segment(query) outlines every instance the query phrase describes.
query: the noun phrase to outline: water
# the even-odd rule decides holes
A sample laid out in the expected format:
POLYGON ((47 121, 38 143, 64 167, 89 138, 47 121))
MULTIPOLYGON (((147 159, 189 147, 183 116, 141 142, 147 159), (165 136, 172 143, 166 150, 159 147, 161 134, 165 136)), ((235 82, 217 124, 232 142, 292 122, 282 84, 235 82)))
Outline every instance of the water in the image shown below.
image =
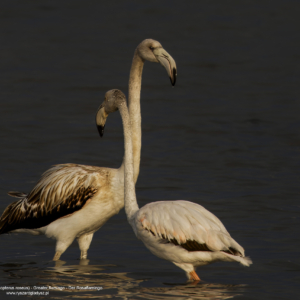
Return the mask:
MULTIPOLYGON (((175 59, 178 67, 177 85, 172 89, 164 70, 157 64, 145 63, 142 91, 143 144, 141 162, 141 171, 137 186, 138 201, 141 206, 149 202, 164 199, 185 199, 200 203, 219 217, 232 235, 246 250, 254 263, 249 269, 233 263, 218 263, 200 268, 198 273, 203 282, 197 285, 187 284, 184 273, 170 263, 156 258, 137 240, 128 224, 123 210, 106 223, 95 235, 89 251, 89 260, 80 263, 78 246, 75 241, 63 255, 61 263, 52 262, 55 242, 44 237, 25 235, 4 235, 0 237, 0 286, 24 287, 29 286, 99 286, 104 289, 98 291, 74 290, 50 290, 49 295, 34 298, 58 299, 63 296, 83 298, 154 299, 298 299, 300 274, 299 167, 300 128, 299 111, 299 3, 295 1, 191 1, 184 4, 180 1, 152 1, 148 3, 115 1, 104 4, 99 1, 2 1, 0 5, 0 92, 1 96, 0 109, 0 212, 13 200, 5 192, 12 190, 29 192, 43 172, 53 164, 70 162, 118 168, 123 158, 123 137, 120 116, 116 113, 109 117, 104 138, 100 140, 94 124, 94 115, 107 89, 118 88, 127 93, 128 76, 134 49, 145 38, 156 38, 175 59)), ((1 299, 20 299, 20 296, 9 296, 0 290, 1 299)))

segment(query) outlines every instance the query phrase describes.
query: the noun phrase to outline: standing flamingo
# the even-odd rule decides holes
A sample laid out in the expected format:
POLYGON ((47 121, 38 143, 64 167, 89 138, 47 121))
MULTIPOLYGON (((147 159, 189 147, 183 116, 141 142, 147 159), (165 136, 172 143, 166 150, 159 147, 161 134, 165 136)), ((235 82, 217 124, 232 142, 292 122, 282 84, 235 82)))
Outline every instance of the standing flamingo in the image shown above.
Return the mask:
POLYGON ((200 205, 187 201, 182 200, 170 201, 162 201, 150 203, 139 209, 136 198, 135 189, 132 147, 130 124, 130 120, 127 108, 125 95, 120 90, 111 90, 106 93, 104 103, 100 106, 101 116, 106 116, 98 119, 98 125, 102 128, 104 127, 108 114, 119 109, 122 118, 124 131, 125 157, 125 210, 128 221, 132 227, 135 234, 154 255, 172 262, 177 266, 185 271, 188 279, 197 281, 201 280, 195 272, 196 267, 208 264, 217 261, 221 261, 238 262, 245 266, 249 266, 252 262, 250 258, 245 256, 244 250, 230 235, 222 223, 217 217, 200 205))
MULTIPOLYGON (((68 248, 76 237, 81 251, 80 259, 87 258, 87 254, 94 232, 101 228, 108 219, 119 212, 124 206, 124 160, 121 167, 116 169, 73 164, 63 164, 55 165, 44 173, 36 185, 29 194, 11 192, 7 194, 20 199, 7 206, 0 219, 0 234, 11 232, 24 232, 36 235, 43 234, 56 240, 56 251, 53 261, 58 260, 64 251, 68 248)), ((161 64, 166 70, 173 86, 175 83, 177 74, 175 61, 162 47, 159 42, 151 39, 146 39, 138 45, 135 51, 130 72, 129 85, 129 107, 132 120, 132 127, 134 159, 134 179, 136 183, 139 173, 141 142, 141 128, 140 95, 143 65, 145 60, 161 64)), ((101 137, 103 134, 103 130, 98 129, 101 137)))

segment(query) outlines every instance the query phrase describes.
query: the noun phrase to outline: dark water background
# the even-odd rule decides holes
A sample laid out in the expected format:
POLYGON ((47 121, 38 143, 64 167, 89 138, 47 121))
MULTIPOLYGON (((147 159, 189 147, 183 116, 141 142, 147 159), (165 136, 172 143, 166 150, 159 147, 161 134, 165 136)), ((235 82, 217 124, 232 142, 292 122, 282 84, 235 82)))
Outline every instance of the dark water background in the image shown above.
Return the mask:
MULTIPOLYGON (((86 265, 80 265, 78 247, 76 241, 63 255, 58 265, 51 261, 54 253, 55 242, 42 236, 18 235, 0 235, 0 286, 69 285, 100 286, 104 289, 98 292, 52 291, 45 299, 61 297, 135 299, 300 299, 300 232, 299 173, 300 123, 299 85, 300 74, 299 27, 299 1, 151 1, 142 3, 138 1, 64 1, 2 0, 0 6, 0 212, 13 200, 5 193, 11 190, 29 192, 41 174, 53 164, 70 162, 118 168, 123 158, 123 137, 120 117, 117 113, 109 117, 104 138, 100 140, 94 124, 95 112, 108 88, 118 88, 127 93, 128 76, 134 49, 145 38, 157 38, 176 61, 178 68, 178 79, 175 89, 171 87, 165 71, 157 64, 145 63, 142 90, 142 119, 143 141, 140 176, 137 185, 139 205, 162 199, 185 199, 200 203, 219 217, 232 235, 246 250, 254 263, 249 269, 233 263, 216 263, 199 269, 198 273, 203 282, 197 285, 185 285, 185 274, 171 263, 156 258, 135 237, 127 221, 123 210, 94 235, 86 265)), ((0 291, 1 299, 15 299, 0 291)))

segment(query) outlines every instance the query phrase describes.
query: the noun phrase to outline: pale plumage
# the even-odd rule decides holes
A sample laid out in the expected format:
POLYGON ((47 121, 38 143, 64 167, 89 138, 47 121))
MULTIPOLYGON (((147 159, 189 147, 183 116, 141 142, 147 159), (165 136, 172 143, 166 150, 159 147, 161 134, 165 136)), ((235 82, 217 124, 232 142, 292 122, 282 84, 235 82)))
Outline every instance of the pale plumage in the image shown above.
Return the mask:
POLYGON ((208 264, 218 260, 227 261, 236 261, 248 267, 251 263, 251 260, 245 256, 244 250, 230 235, 219 219, 200 205, 190 202, 181 200, 175 201, 161 201, 148 204, 141 208, 135 215, 131 224, 135 228, 136 236, 143 241, 147 248, 154 254, 161 258, 171 261, 186 271, 190 280, 194 275, 194 267, 208 264))
POLYGON ((235 261, 240 263, 245 266, 249 266, 252 262, 250 258, 245 257, 244 249, 233 239, 219 219, 200 205, 190 202, 182 200, 172 201, 162 201, 150 203, 139 209, 136 199, 135 190, 135 186, 133 178, 133 159, 129 116, 127 111, 125 97, 123 93, 117 90, 108 91, 103 106, 108 114, 114 111, 112 102, 119 109, 122 117, 124 129, 125 157, 125 209, 128 220, 136 235, 152 253, 159 257, 170 261, 185 271, 189 279, 198 281, 200 279, 195 271, 196 267, 218 261, 235 261), (110 108, 106 110, 109 101, 111 101, 110 108))
MULTIPOLYGON (((37 235, 42 234, 57 240, 54 260, 58 260, 63 252, 68 248, 76 237, 81 251, 81 258, 86 258, 93 234, 97 230, 112 216, 118 213, 124 205, 124 161, 119 169, 103 168, 83 165, 67 164, 56 165, 44 173, 38 183, 28 195, 17 192, 9 192, 10 196, 21 198, 6 208, 0 219, 0 234, 10 232, 25 232, 37 235)), ((139 172, 141 141, 141 129, 140 96, 142 72, 145 60, 161 64, 166 70, 174 86, 176 79, 176 64, 174 60, 162 47, 160 43, 154 40, 146 39, 136 48, 130 72, 129 87, 129 103, 130 115, 133 120, 131 129, 134 137, 133 142, 135 163, 134 180, 137 180, 139 172)), ((102 109, 99 109, 96 116, 96 121, 101 137, 104 129, 97 121, 102 109)))

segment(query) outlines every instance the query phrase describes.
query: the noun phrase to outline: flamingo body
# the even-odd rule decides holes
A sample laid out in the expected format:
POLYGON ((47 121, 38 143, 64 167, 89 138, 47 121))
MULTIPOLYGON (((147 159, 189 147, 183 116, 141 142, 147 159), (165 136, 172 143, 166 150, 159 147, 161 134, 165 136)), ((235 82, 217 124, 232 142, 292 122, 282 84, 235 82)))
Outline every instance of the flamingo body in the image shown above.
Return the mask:
MULTIPOLYGON (((104 102, 101 106, 101 110, 106 111, 102 115, 106 115, 119 109, 122 118, 124 133, 125 158, 124 193, 125 210, 128 221, 132 227, 135 234, 153 254, 161 258, 172 262, 186 272, 188 278, 192 280, 199 281, 200 279, 195 271, 196 267, 218 261, 238 262, 245 266, 249 266, 252 262, 250 258, 246 257, 244 250, 230 235, 220 220, 213 214, 200 205, 192 202, 182 200, 170 201, 162 201, 150 203, 141 208, 138 207, 135 191, 133 153, 130 125, 131 122, 126 104, 126 99, 124 94, 118 90, 111 90, 106 93, 104 102)), ((104 126, 106 117, 99 122, 104 126)))
POLYGON ((222 223, 217 217, 200 205, 188 201, 180 200, 174 201, 162 201, 150 203, 139 209, 131 223, 137 236, 153 254, 161 258, 172 262, 184 270, 188 273, 193 272, 195 267, 205 265, 217 261, 235 261, 240 263, 245 266, 249 266, 251 262, 250 258, 245 257, 244 250, 230 235, 222 223))
MULTIPOLYGON (((86 254, 92 239, 93 233, 99 229, 110 217, 119 212, 123 205, 123 191, 122 184, 123 176, 114 169, 72 164, 61 164, 53 167, 45 172, 33 190, 28 195, 20 193, 20 200, 9 205, 1 216, 0 223, 0 233, 14 232, 17 233, 29 233, 35 235, 43 234, 50 238, 57 239, 56 249, 56 259, 68 248, 75 238, 77 238, 81 252, 82 259, 86 254)), ((16 192, 10 192, 11 195, 18 196, 16 192)))

